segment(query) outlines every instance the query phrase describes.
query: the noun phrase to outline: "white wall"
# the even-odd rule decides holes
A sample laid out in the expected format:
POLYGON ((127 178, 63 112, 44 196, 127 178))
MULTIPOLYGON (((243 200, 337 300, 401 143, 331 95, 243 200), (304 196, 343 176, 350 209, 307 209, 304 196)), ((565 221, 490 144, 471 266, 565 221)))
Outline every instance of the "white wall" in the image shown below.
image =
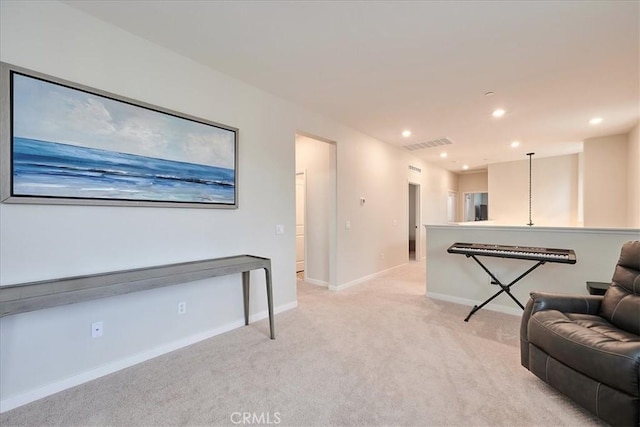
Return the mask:
MULTIPOLYGON (((578 204, 578 155, 567 155, 563 156, 544 158, 532 158, 532 220, 535 225, 544 226, 577 226, 578 204)), ((506 225, 526 225, 529 221, 529 159, 518 161, 493 164, 488 166, 489 207, 489 218, 499 224, 506 225)))
MULTIPOLYGON (((8 284, 246 253, 273 258, 274 304, 280 310, 296 306, 294 263, 294 125, 290 118, 297 110, 282 101, 55 2, 1 2, 0 51, 2 61, 239 128, 239 210, 109 207, 0 205, 0 283, 8 284), (286 235, 275 236, 275 224, 285 224, 286 235)), ((238 275, 12 316, 0 319, 0 392, 2 410, 188 343, 242 325, 242 294, 238 275), (105 336, 94 341, 89 336, 90 323, 99 320, 104 321, 105 336), (176 302, 187 301, 188 313, 178 319, 176 302)), ((261 317, 266 309, 264 279, 257 272, 252 275, 251 314, 261 317)))
POLYGON ((627 172, 628 176, 627 183, 627 206, 628 210, 627 219, 627 227, 640 228, 640 124, 638 124, 628 133, 627 158, 627 172))
MULTIPOLYGON (((628 151, 628 135, 615 135, 602 137, 586 139, 583 146, 584 166, 584 227, 627 227, 628 206, 627 202, 628 192, 628 177, 627 173, 628 151)), ((637 168, 637 161, 633 166, 637 168)))
MULTIPOLYGON (((427 269, 426 286, 427 296, 465 304, 472 306, 481 303, 500 290, 498 286, 489 284, 489 276, 473 260, 462 255, 447 253, 448 247, 455 242, 469 242, 554 248, 574 249, 577 260, 576 264, 547 263, 537 268, 510 289, 512 293, 524 306, 529 297, 529 293, 534 290, 561 293, 587 295, 586 281, 610 282, 623 242, 640 239, 640 229, 599 229, 547 227, 510 227, 488 226, 480 227, 458 226, 427 226, 427 269)), ((491 257, 480 257, 480 259, 505 286, 535 264, 535 261, 520 260, 491 257)), ((522 311, 504 292, 488 305, 489 309, 520 315, 522 311)), ((470 319, 471 323, 480 316, 481 310, 470 319)))
POLYGON ((447 217, 447 191, 457 186, 455 174, 421 161, 393 146, 386 144, 375 143, 369 138, 364 136, 351 138, 348 144, 342 144, 340 140, 322 135, 337 142, 338 160, 338 216, 337 220, 338 240, 338 272, 337 285, 343 287, 356 283, 374 273, 385 271, 408 261, 408 182, 421 184, 422 216, 420 224, 427 222, 445 224, 447 217), (420 173, 408 170, 410 164, 422 169, 420 173), (365 205, 360 204, 360 197, 367 199, 365 205), (346 229, 347 220, 351 225, 350 229, 346 229))
MULTIPOLYGON (((235 127, 240 129, 238 188, 239 210, 229 210, 31 205, 0 205, 0 285, 246 253, 272 258, 276 311, 295 307, 295 135, 297 130, 337 142, 337 222, 332 279, 339 287, 407 262, 407 181, 422 183, 422 222, 445 223, 447 191, 458 186, 454 174, 419 161, 403 151, 240 82, 54 1, 13 2, 3 0, 0 4, 0 60, 96 88, 235 127), (407 170, 410 163, 423 168, 420 174, 407 170), (285 226, 285 235, 274 234, 277 223, 285 226), (359 197, 367 196, 366 206, 360 206, 359 197), (345 220, 350 220, 353 228, 345 230, 345 220)), ((0 323, 0 410, 10 408, 243 324, 240 277, 226 277, 1 318, 0 323), (90 323, 99 320, 105 321, 105 336, 94 341, 89 336, 90 323), (188 315, 177 317, 177 301, 187 301, 188 315)), ((252 275, 251 312, 254 318, 265 316, 264 279, 257 273, 252 275)), ((268 340, 265 324, 260 329, 268 340)))
POLYGON ((306 251, 305 255, 306 275, 307 280, 314 283, 328 285, 330 281, 330 235, 335 231, 335 227, 332 228, 332 210, 335 211, 335 201, 336 197, 334 175, 332 170, 335 166, 332 161, 332 154, 335 154, 333 144, 303 136, 297 134, 295 147, 296 153, 296 172, 305 172, 306 180, 306 206, 305 231, 306 251))
POLYGON ((398 249, 408 228, 392 221, 400 221, 406 198, 404 186, 399 187, 403 177, 396 174, 394 168, 399 151, 389 146, 376 144, 372 145, 365 136, 351 140, 349 145, 338 142, 338 215, 337 222, 339 251, 338 258, 338 285, 348 284, 372 273, 385 270, 406 261, 406 256, 398 249), (365 205, 360 205, 360 197, 365 197, 366 201, 365 205), (346 188, 340 184, 348 182, 353 184, 346 188), (361 243, 365 241, 369 243, 365 248, 361 243), (350 229, 345 225, 349 221, 350 229))

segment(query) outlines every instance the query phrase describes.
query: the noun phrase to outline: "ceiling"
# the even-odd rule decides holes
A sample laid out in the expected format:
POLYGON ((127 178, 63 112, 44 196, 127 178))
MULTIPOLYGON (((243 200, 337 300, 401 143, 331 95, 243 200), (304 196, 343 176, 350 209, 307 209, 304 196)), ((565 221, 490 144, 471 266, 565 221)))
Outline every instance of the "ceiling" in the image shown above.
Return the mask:
POLYGON ((581 152, 583 139, 628 132, 640 119, 640 1, 429 2, 405 1, 133 1, 121 1, 68 1, 64 3, 226 74, 343 123, 386 143, 402 146, 443 138, 451 140, 453 144, 413 151, 414 155, 458 173, 466 163, 470 170, 481 169, 492 163, 525 159, 528 152, 544 157, 581 152), (490 114, 498 107, 507 112, 500 120, 490 114), (604 120, 597 126, 587 122, 596 115, 604 120), (407 139, 400 135, 406 128, 413 132, 407 139), (509 147, 513 140, 521 142, 518 148, 509 147))

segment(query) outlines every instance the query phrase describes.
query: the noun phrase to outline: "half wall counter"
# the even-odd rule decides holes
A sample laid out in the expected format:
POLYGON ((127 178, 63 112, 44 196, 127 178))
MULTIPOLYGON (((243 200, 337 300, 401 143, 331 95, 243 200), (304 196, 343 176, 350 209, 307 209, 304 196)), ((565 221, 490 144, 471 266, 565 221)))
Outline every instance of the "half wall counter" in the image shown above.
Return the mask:
MULTIPOLYGON (((640 229, 602 229, 571 227, 541 227, 484 225, 480 226, 458 225, 426 225, 426 296, 471 306, 482 303, 501 289, 487 273, 468 257, 448 253, 447 249, 455 242, 479 243, 500 245, 571 249, 575 252, 576 264, 547 263, 524 277, 509 290, 520 301, 526 302, 532 290, 587 295, 586 281, 610 282, 623 242, 640 239, 640 229)), ((502 283, 509 283, 535 264, 532 260, 483 257, 482 261, 502 283)), ((506 293, 502 293, 483 308, 521 316, 522 311, 506 293)))

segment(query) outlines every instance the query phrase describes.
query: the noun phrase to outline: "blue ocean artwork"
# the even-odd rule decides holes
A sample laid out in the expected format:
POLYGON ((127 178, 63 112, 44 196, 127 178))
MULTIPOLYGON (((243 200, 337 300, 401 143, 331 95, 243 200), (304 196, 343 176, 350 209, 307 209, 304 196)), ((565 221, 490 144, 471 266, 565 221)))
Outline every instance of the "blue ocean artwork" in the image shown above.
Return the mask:
POLYGON ((117 95, 109 96, 13 71, 11 83, 12 115, 11 132, 11 196, 18 202, 29 197, 41 202, 56 198, 65 199, 65 203, 83 204, 85 200, 116 200, 125 205, 133 202, 162 202, 171 205, 198 204, 209 207, 235 207, 237 198, 236 177, 237 130, 202 119, 117 99, 117 95))
POLYGON ((158 158, 88 147, 13 136, 12 191, 14 196, 92 199, 223 204, 235 205, 235 169, 158 158))

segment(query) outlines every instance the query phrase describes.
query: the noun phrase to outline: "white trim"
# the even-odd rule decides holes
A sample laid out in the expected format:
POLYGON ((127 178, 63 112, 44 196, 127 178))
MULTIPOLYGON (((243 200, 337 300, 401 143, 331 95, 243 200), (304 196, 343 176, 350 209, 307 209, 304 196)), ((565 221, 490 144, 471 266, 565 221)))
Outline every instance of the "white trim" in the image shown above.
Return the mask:
MULTIPOLYGON (((437 293, 427 292, 426 295, 429 298, 470 306, 474 306, 479 304, 479 302, 470 299, 437 293)), ((500 305, 489 303, 481 309, 486 309, 492 311, 499 312, 516 316, 521 317, 522 313, 521 309, 513 307, 508 307, 500 305)))
MULTIPOLYGON (((297 171, 295 175, 295 184, 297 187, 297 179, 298 175, 301 175, 303 179, 302 187, 303 187, 304 210, 303 227, 303 237, 304 241, 303 250, 303 265, 304 279, 306 282, 308 268, 307 263, 308 253, 308 249, 307 226, 308 222, 307 217, 308 217, 307 200, 307 170, 305 167, 304 169, 297 171)), ((297 188, 296 191, 295 209, 296 221, 295 233, 296 245, 296 271, 297 269, 297 226, 298 228, 297 219, 298 202, 297 197, 297 188)))
POLYGON ((483 221, 471 222, 472 225, 438 225, 424 224, 427 231, 430 229, 451 229, 468 230, 472 229, 477 230, 502 231, 544 231, 558 233, 558 232, 575 233, 587 233, 610 234, 634 234, 640 236, 640 229, 635 228, 596 228, 570 227, 524 226, 501 226, 493 224, 482 225, 483 221))
MULTIPOLYGON (((87 382, 146 361, 215 336, 244 326, 244 320, 242 319, 205 331, 156 347, 152 349, 117 360, 87 371, 14 396, 8 397, 0 400, 0 413, 4 412, 87 382)), ((275 307, 274 314, 286 311, 297 307, 297 301, 275 307)), ((269 317, 267 310, 250 315, 250 323, 269 317)), ((270 339, 266 334, 264 339, 270 339)))
POLYGON ((334 286, 329 284, 329 290, 336 291, 340 291, 364 282, 383 276, 392 271, 407 265, 407 262, 376 273, 356 279, 350 282, 345 283, 341 285, 334 286))
POLYGON ((307 277, 304 280, 305 283, 317 286, 324 287, 329 287, 329 283, 327 282, 315 279, 311 279, 307 277))

